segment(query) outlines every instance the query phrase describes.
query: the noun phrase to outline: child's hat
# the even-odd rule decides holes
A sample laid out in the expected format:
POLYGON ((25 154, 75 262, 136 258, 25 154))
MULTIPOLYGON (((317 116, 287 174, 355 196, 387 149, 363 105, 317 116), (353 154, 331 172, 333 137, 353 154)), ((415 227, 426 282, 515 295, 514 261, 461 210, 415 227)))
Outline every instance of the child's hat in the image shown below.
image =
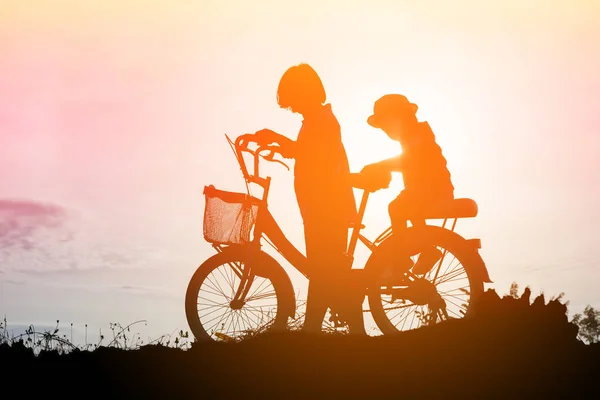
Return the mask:
POLYGON ((367 121, 369 125, 375 128, 380 128, 380 120, 389 116, 400 116, 409 114, 414 115, 418 109, 417 105, 409 102, 405 96, 398 94, 387 94, 378 99, 374 104, 374 114, 369 117, 367 121))

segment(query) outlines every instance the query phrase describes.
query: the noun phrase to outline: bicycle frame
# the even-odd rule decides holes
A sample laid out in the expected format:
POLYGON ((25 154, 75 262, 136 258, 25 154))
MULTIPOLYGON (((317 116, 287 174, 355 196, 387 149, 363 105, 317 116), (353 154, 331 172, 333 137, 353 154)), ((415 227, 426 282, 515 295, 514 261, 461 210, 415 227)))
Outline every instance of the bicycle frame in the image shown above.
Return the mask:
MULTIPOLYGON (((260 247, 260 240, 263 236, 269 239, 272 243, 274 248, 293 266, 306 277, 310 279, 310 268, 306 256, 301 253, 287 238, 264 203, 259 208, 256 225, 254 229, 254 237, 253 244, 260 247)), ((363 194, 361 204, 358 215, 357 224, 352 225, 352 231, 346 255, 348 257, 351 268, 354 259, 353 257, 358 239, 373 251, 377 246, 370 241, 359 232, 364 227, 361 223, 365 210, 369 192, 365 191, 363 194)))
MULTIPOLYGON (((246 184, 247 194, 237 193, 233 194, 247 201, 249 196, 254 204, 258 206, 252 239, 249 243, 233 245, 245 247, 251 252, 261 252, 263 238, 299 272, 310 281, 312 268, 306 256, 301 252, 289 241, 268 209, 268 196, 272 177, 261 177, 259 173, 259 158, 280 163, 289 168, 286 164, 279 160, 274 160, 274 155, 278 152, 279 146, 260 146, 255 150, 248 149, 248 144, 255 135, 240 135, 233 143, 226 135, 240 166, 246 184), (250 195, 249 183, 255 183, 263 189, 261 198, 250 195), (245 152, 254 155, 253 174, 249 173, 244 157, 245 152), (270 153, 266 156, 262 155, 265 151, 270 153)), ((351 278, 366 290, 374 282, 369 274, 374 270, 369 266, 374 265, 371 261, 380 259, 375 254, 384 254, 384 258, 388 256, 390 247, 384 245, 392 235, 391 225, 372 242, 360 233, 365 227, 362 223, 371 189, 361 188, 363 192, 356 219, 347 229, 352 229, 345 255, 347 262, 347 268, 352 271, 351 278), (359 241, 365 245, 372 253, 364 266, 359 269, 353 269, 354 259, 354 252, 359 241)), ((245 298, 256 275, 251 263, 247 268, 233 268, 235 272, 241 280, 240 285, 237 289, 231 304, 243 304, 245 298)), ((483 261, 473 263, 473 272, 484 282, 491 282, 487 270, 483 261)), ((480 239, 465 239, 454 233, 459 238, 464 240, 471 250, 474 257, 480 260, 478 250, 480 246, 480 239)), ((410 287, 393 289, 389 286, 386 293, 391 292, 399 298, 410 298, 410 287)), ((453 217, 443 218, 442 228, 454 232, 458 218, 453 217), (446 229, 446 224, 449 219, 454 219, 451 229, 446 229)), ((445 248, 433 279, 435 281, 447 252, 445 248)), ((417 277, 407 270, 406 274, 407 284, 414 282, 417 277)), ((295 308, 293 304, 285 305, 288 314, 293 317, 295 308)), ((226 251, 221 244, 212 244, 218 252, 226 251)), ((288 277, 288 284, 291 288, 291 283, 288 277)))
MULTIPOLYGON (((257 248, 263 246, 260 242, 263 237, 267 238, 278 252, 296 269, 305 277, 310 278, 310 268, 307 258, 287 238, 268 209, 268 197, 271 181, 271 177, 262 178, 259 174, 259 156, 267 160, 281 163, 287 167, 282 161, 272 159, 277 150, 276 146, 260 146, 255 151, 251 150, 244 144, 244 140, 252 135, 243 135, 237 138, 234 143, 226 136, 232 146, 244 177, 247 183, 255 183, 263 189, 262 198, 255 198, 259 205, 258 213, 253 235, 253 239, 250 245, 257 248), (243 155, 244 151, 254 156, 253 173, 249 174, 243 155), (270 156, 261 156, 264 151, 270 151, 270 156)), ((377 241, 372 242, 359 232, 365 227, 362 223, 370 192, 364 189, 355 224, 348 225, 352 230, 346 254, 351 268, 354 260, 354 251, 359 240, 367 246, 372 252, 376 247, 377 241)), ((379 241, 384 239, 381 234, 379 241)))
MULTIPOLYGON (((263 189, 262 199, 255 198, 259 205, 258 213, 254 231, 254 236, 250 245, 258 249, 262 246, 260 242, 263 237, 267 238, 275 249, 279 253, 296 269, 303 275, 310 279, 310 267, 307 259, 287 238, 268 209, 268 196, 272 177, 261 178, 259 174, 259 158, 263 156, 265 160, 278 162, 289 168, 286 164, 273 158, 278 150, 278 146, 260 146, 255 150, 248 149, 248 145, 253 135, 240 135, 234 143, 226 136, 234 151, 246 183, 255 183, 263 189), (253 174, 249 174, 244 158, 244 152, 254 155, 253 174), (271 153, 267 156, 261 155, 266 151, 271 153)), ((347 257, 349 264, 347 268, 351 268, 354 262, 354 253, 359 240, 372 252, 377 248, 378 244, 390 237, 392 233, 390 227, 383 232, 372 242, 362 234, 361 230, 365 227, 362 223, 370 192, 364 188, 355 223, 348 226, 352 231, 345 256, 347 257)), ((454 231, 458 218, 454 218, 451 230, 454 231)), ((442 228, 446 226, 447 219, 444 220, 442 228)))

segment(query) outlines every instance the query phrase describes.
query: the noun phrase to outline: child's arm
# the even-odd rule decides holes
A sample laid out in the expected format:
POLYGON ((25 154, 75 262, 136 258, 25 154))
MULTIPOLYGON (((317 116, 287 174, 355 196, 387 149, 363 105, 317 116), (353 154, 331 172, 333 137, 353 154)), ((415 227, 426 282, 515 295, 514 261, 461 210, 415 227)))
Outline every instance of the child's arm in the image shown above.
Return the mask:
POLYGON ((273 143, 277 143, 281 148, 281 153, 283 157, 288 158, 294 158, 294 149, 296 142, 293 140, 285 136, 268 129, 264 129, 257 132, 256 133, 258 140, 266 144, 273 143))
POLYGON ((381 161, 374 164, 372 165, 376 165, 376 166, 391 172, 401 172, 403 168, 403 163, 402 161, 403 159, 401 155, 399 155, 381 161))
POLYGON ((349 184, 353 187, 367 190, 373 192, 382 189, 388 188, 392 178, 390 172, 386 173, 388 174, 379 173, 373 176, 368 175, 361 172, 360 174, 356 173, 351 173, 349 176, 349 184))
POLYGON ((369 170, 375 171, 396 172, 402 172, 403 166, 403 160, 402 155, 399 155, 365 166, 361 172, 365 172, 369 173, 369 170))
POLYGON ((370 187, 374 190, 376 190, 388 187, 391 180, 391 172, 402 172, 402 156, 398 155, 381 161, 379 162, 367 165, 361 170, 360 174, 353 176, 352 186, 362 188, 370 187))

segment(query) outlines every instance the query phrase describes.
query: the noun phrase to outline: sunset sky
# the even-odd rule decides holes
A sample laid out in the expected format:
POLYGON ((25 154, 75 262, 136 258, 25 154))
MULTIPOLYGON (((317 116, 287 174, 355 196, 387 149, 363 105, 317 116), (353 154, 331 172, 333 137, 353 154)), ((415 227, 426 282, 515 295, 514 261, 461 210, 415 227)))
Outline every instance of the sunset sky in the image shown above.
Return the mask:
MULTIPOLYGON (((86 322, 95 332, 109 323, 147 319, 149 336, 187 328, 183 303, 186 285, 196 267, 214 251, 202 240, 203 185, 213 184, 221 189, 244 191, 243 180, 225 137, 269 128, 295 138, 302 118, 278 108, 275 95, 280 76, 288 67, 306 61, 320 74, 339 124, 353 171, 358 171, 366 164, 399 153, 399 146, 366 124, 375 100, 385 93, 401 93, 419 105, 419 119, 429 121, 447 158, 457 196, 476 199, 481 211, 476 219, 459 221, 457 231, 465 237, 480 237, 493 288, 504 294, 513 281, 553 297, 564 291, 572 313, 581 311, 587 303, 600 307, 600 245, 597 228, 600 218, 600 2, 594 0, 410 1, 313 1, 224 0, 179 2, 163 0, 0 0, 0 200, 16 199, 59 207, 58 224, 43 224, 44 216, 0 208, 0 312, 16 330, 20 325, 48 326, 57 320, 81 330, 86 322), (36 244, 30 247, 9 238, 17 236, 36 244)), ((275 164, 267 168, 274 180, 270 201, 272 212, 292 242, 303 250, 301 219, 294 199, 292 174, 275 164)), ((388 226, 387 205, 403 187, 398 175, 389 189, 373 194, 365 219, 367 236, 373 238, 388 226)), ((290 270, 297 288, 305 287, 305 281, 290 270)), ((362 248, 357 263, 368 255, 362 248)))

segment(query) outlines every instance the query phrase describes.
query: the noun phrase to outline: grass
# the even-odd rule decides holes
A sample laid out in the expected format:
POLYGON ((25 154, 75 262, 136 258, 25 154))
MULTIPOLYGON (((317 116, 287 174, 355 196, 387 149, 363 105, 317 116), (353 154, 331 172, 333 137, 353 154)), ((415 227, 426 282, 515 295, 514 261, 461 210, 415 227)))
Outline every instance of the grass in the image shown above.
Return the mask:
MULTIPOLYGON (((131 329, 141 324, 146 324, 146 320, 140 320, 125 325, 115 322, 109 324, 110 337, 100 334, 98 343, 90 343, 78 344, 73 343, 72 332, 68 334, 59 330, 60 321, 57 319, 55 329, 39 331, 31 324, 24 332, 16 335, 10 331, 6 316, 0 322, 0 345, 17 346, 32 352, 37 355, 44 351, 51 351, 60 354, 64 354, 74 351, 93 351, 101 347, 114 348, 125 350, 138 350, 143 346, 154 345, 185 350, 190 348, 194 340, 189 331, 179 330, 176 334, 163 335, 157 338, 144 341, 139 334, 131 329)), ((270 326, 266 325, 259 329, 247 332, 234 340, 225 337, 221 338, 223 342, 234 341, 239 342, 265 334, 270 326)), ((330 335, 342 335, 347 333, 347 329, 335 327, 333 323, 325 319, 322 333, 330 335)), ((292 332, 301 330, 303 322, 303 313, 299 312, 296 317, 288 321, 288 330, 292 332)), ((305 305, 305 301, 298 301, 298 309, 302 310, 305 305)), ((87 339, 87 323, 85 326, 87 339)), ((72 330, 73 324, 70 324, 72 330)))
POLYGON ((145 320, 136 321, 125 325, 114 323, 109 324, 110 337, 100 334, 98 342, 94 343, 77 344, 73 343, 72 336, 60 331, 59 326, 61 321, 57 320, 55 329, 39 331, 31 324, 24 333, 16 334, 9 330, 9 325, 6 316, 0 323, 0 345, 16 346, 30 351, 35 355, 39 355, 42 351, 64 354, 74 351, 93 351, 101 347, 115 348, 125 350, 136 350, 145 345, 157 345, 182 349, 186 349, 191 347, 192 340, 188 331, 181 330, 174 335, 163 335, 152 340, 144 341, 138 333, 131 329, 140 324, 146 324, 145 320))
POLYGON ((531 291, 526 288, 521 295, 516 288, 502 298, 494 290, 484 293, 475 316, 468 320, 454 320, 393 335, 374 337, 355 337, 327 327, 325 335, 309 335, 297 331, 302 326, 302 315, 290 322, 290 332, 277 333, 253 332, 241 343, 196 342, 184 331, 144 342, 135 331, 145 321, 137 321, 127 325, 110 324, 110 333, 93 345, 75 346, 67 333, 60 333, 58 320, 55 328, 39 332, 32 326, 24 334, 10 336, 6 320, 0 322, 0 372, 3 391, 26 389, 28 397, 45 396, 59 390, 62 398, 79 398, 88 393, 116 398, 142 397, 155 398, 300 398, 412 398, 505 398, 520 399, 543 398, 596 398, 600 387, 600 344, 587 345, 579 339, 576 325, 567 318, 567 307, 560 295, 546 302, 543 294, 531 299, 531 291))
MULTIPOLYGON (((194 341, 193 335, 188 331, 180 330, 176 333, 166 334, 154 339, 143 340, 140 335, 131 329, 141 324, 146 324, 146 320, 140 320, 124 325, 115 322, 109 324, 110 337, 100 334, 98 342, 93 344, 87 343, 87 324, 85 325, 86 333, 86 344, 73 344, 72 331, 73 324, 71 322, 71 335, 61 332, 59 328, 60 321, 56 320, 56 327, 52 330, 38 331, 32 324, 22 333, 16 335, 9 331, 6 316, 0 323, 0 345, 17 346, 28 350, 37 355, 44 351, 50 351, 62 354, 74 351, 94 351, 100 347, 115 348, 125 350, 136 350, 147 345, 154 345, 185 350, 190 349, 194 341)), ((302 327, 306 301, 298 300, 297 305, 298 312, 296 318, 289 320, 287 330, 291 332, 299 332, 302 327)), ((525 301, 529 306, 531 293, 528 287, 519 295, 519 284, 513 283, 504 298, 525 301)), ((328 336, 349 334, 347 327, 338 327, 326 317, 323 326, 323 334, 328 336)), ((223 337, 221 341, 228 342, 232 341, 240 342, 265 334, 270 326, 266 325, 259 329, 247 332, 243 335, 235 339, 223 337)), ((581 329, 586 329, 583 324, 581 315, 576 314, 570 322, 578 325, 580 332, 578 339, 587 343, 591 342, 586 335, 581 335, 581 329)), ((568 301, 563 303, 564 293, 551 298, 550 302, 557 302, 563 305, 567 314, 568 301)))

